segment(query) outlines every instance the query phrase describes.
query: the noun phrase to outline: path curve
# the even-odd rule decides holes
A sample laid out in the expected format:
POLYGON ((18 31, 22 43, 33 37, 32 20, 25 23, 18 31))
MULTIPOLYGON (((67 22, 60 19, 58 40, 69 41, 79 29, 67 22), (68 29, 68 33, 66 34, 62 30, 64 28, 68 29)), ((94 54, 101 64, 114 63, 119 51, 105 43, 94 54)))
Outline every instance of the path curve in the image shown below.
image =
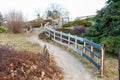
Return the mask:
POLYGON ((94 80, 92 76, 91 76, 80 62, 73 56, 69 53, 70 52, 65 51, 59 47, 55 45, 49 43, 38 39, 38 38, 37 34, 32 35, 29 39, 30 41, 30 42, 38 44, 41 46, 47 45, 47 46, 49 49, 50 53, 54 58, 54 59, 58 66, 62 68, 64 73, 64 79, 62 80, 94 80))

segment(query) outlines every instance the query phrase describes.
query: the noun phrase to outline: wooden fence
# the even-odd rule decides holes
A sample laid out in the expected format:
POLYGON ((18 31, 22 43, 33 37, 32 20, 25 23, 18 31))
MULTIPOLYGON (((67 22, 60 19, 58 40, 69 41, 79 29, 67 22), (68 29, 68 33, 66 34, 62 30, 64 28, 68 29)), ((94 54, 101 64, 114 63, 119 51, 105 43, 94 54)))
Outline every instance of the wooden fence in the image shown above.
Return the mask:
POLYGON ((105 50, 103 45, 101 45, 97 44, 84 38, 79 37, 69 34, 64 33, 59 31, 57 31, 54 29, 50 27, 45 27, 45 34, 48 38, 49 37, 54 41, 62 45, 66 46, 71 49, 80 54, 91 62, 94 66, 100 70, 101 74, 101 76, 104 75, 104 66, 105 50))
POLYGON ((119 76, 119 80, 120 80, 120 50, 118 53, 118 66, 119 76))

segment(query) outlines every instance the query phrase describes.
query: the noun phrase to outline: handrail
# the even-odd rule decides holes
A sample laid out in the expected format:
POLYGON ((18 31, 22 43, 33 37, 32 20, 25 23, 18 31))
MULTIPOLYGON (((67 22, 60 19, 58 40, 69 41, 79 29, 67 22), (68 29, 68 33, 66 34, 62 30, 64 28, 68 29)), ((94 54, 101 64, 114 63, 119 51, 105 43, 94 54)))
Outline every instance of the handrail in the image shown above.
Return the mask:
POLYGON ((100 69, 101 75, 105 74, 104 73, 104 63, 105 51, 104 46, 93 42, 88 40, 88 39, 76 36, 70 34, 64 33, 60 31, 58 31, 50 27, 45 26, 45 34, 47 37, 51 37, 52 40, 59 44, 66 46, 71 49, 80 54, 84 57, 86 57, 96 68, 100 69), (94 57, 95 57, 101 61, 98 62, 96 61, 94 57), (99 51, 100 54, 98 54, 98 52, 95 52, 94 48, 95 49, 99 51), (90 54, 87 53, 89 52, 90 54), (90 45, 90 49, 89 47, 90 45))

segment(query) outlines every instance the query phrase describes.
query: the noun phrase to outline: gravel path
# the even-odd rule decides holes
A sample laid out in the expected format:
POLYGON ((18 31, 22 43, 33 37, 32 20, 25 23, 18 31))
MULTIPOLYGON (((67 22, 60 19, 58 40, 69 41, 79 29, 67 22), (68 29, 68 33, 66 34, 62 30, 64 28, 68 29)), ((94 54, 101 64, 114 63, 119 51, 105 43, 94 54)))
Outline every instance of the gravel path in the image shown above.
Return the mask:
POLYGON ((38 44, 41 46, 47 45, 47 48, 49 48, 50 53, 54 58, 54 59, 58 66, 62 68, 64 73, 64 79, 62 80, 94 80, 91 75, 87 72, 83 65, 73 56, 69 53, 70 52, 65 51, 59 47, 55 45, 48 43, 38 39, 37 35, 35 34, 31 36, 29 40, 33 43, 38 44))

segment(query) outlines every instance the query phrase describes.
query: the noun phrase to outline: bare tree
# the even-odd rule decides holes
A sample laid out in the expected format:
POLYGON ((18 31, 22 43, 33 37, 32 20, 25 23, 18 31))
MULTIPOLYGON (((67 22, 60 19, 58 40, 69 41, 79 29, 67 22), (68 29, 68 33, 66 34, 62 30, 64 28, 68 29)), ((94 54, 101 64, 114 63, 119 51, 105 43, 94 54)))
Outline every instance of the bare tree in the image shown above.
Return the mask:
POLYGON ((20 33, 22 29, 23 25, 24 27, 25 18, 22 13, 21 11, 11 10, 13 11, 10 11, 6 14, 5 15, 6 22, 5 25, 8 29, 14 33, 20 33))
POLYGON ((3 17, 0 11, 0 27, 3 23, 3 17))
POLYGON ((35 9, 37 20, 39 21, 41 17, 40 10, 41 9, 37 9, 36 11, 35 9))
POLYGON ((61 5, 56 3, 53 3, 49 5, 46 10, 48 15, 48 12, 52 12, 56 11, 60 13, 60 17, 68 17, 69 15, 69 14, 68 10, 61 5))

